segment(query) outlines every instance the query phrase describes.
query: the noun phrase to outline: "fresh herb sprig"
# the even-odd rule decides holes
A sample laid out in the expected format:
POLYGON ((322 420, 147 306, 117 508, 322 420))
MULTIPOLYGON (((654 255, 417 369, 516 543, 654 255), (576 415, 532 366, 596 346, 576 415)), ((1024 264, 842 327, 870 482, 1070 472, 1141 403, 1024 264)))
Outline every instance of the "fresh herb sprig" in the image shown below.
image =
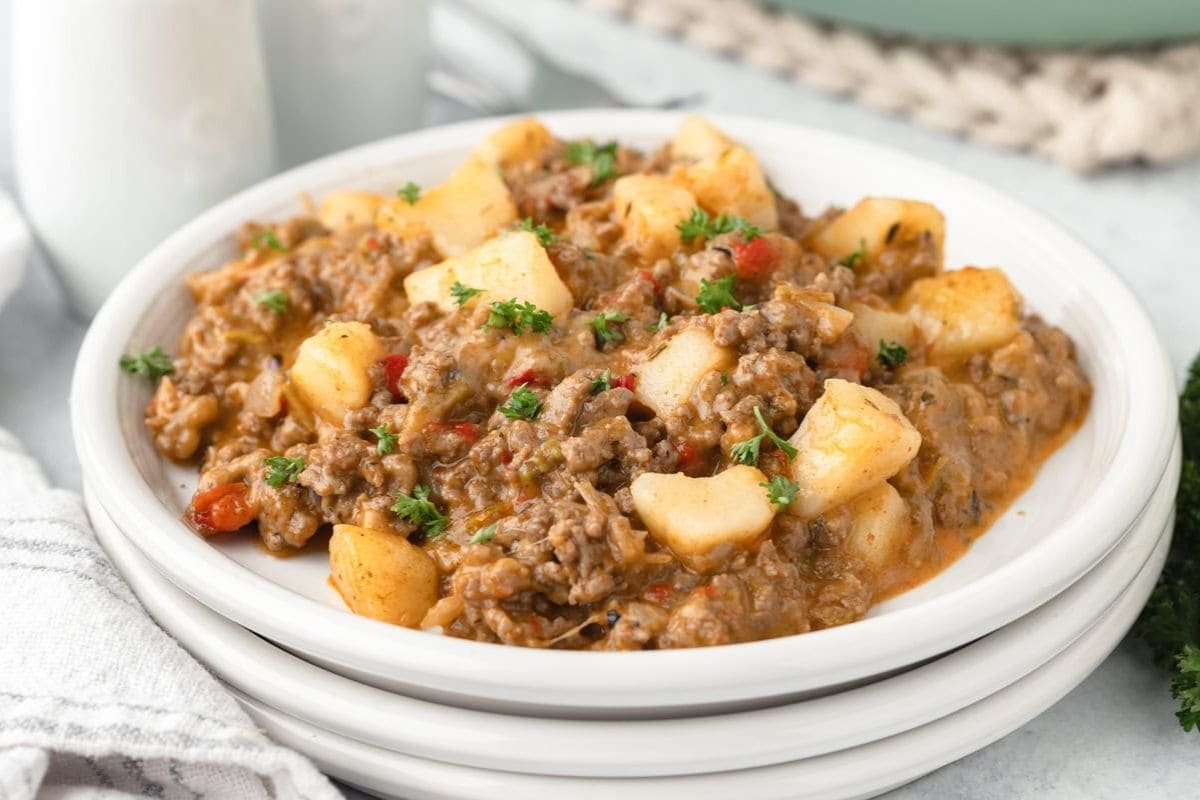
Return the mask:
POLYGON ((843 259, 841 263, 844 266, 852 270, 857 270, 860 263, 865 263, 866 255, 866 244, 865 239, 860 239, 858 248, 843 259))
POLYGON ((378 426, 368 430, 377 437, 376 450, 377 454, 382 455, 386 455, 393 452, 399 437, 398 434, 392 433, 386 423, 382 423, 378 426))
POLYGON ((277 290, 263 290, 256 293, 253 297, 254 302, 259 306, 264 308, 276 314, 281 315, 288 311, 290 301, 290 297, 286 292, 277 290))
POLYGON ((896 341, 886 341, 880 338, 878 349, 877 361, 883 366, 891 368, 895 368, 900 366, 906 362, 908 357, 908 351, 903 345, 896 341))
POLYGON ((521 384, 512 393, 506 403, 497 408, 501 414, 510 419, 516 419, 535 420, 542 410, 542 403, 535 392, 530 389, 526 384, 521 384))
POLYGON ((144 376, 154 380, 173 373, 174 367, 169 356, 160 347, 156 346, 151 350, 140 353, 127 354, 120 356, 119 365, 122 370, 131 374, 144 376))
POLYGON ((788 442, 777 435, 766 422, 759 407, 755 407, 754 414, 761 432, 752 438, 736 444, 731 449, 731 457, 737 462, 753 466, 757 465, 762 441, 765 437, 773 442, 785 455, 789 461, 797 455, 797 449, 788 442))
POLYGON ((566 155, 567 161, 579 165, 591 165, 593 174, 590 183, 591 188, 597 186, 609 179, 618 177, 619 173, 616 167, 616 161, 618 145, 616 140, 600 145, 590 139, 571 142, 567 144, 566 155))
POLYGON ((776 506, 778 510, 782 510, 795 501, 799 489, 799 485, 786 477, 781 475, 775 475, 767 482, 762 482, 758 484, 766 489, 768 501, 776 506))
POLYGON ((722 214, 712 218, 703 208, 695 207, 688 218, 677 223, 676 227, 684 244, 689 244, 696 239, 710 239, 718 235, 741 231, 745 242, 749 242, 761 234, 761 229, 752 225, 743 217, 734 215, 722 214))
POLYGON ((430 541, 442 535, 448 526, 449 518, 439 510, 435 503, 430 499, 428 486, 417 484, 410 495, 398 491, 396 501, 391 507, 391 511, 399 517, 418 528, 430 541))
POLYGON ((727 307, 736 310, 741 310, 742 306, 733 294, 735 278, 732 274, 710 282, 706 278, 701 278, 699 292, 696 298, 697 305, 704 313, 715 314, 727 307))
POLYGON ((483 294, 485 290, 466 286, 456 280, 451 288, 451 294, 457 306, 461 308, 474 297, 483 294))
POLYGON ((284 252, 286 249, 280 241, 274 231, 268 228, 264 228, 255 233, 251 239, 252 245, 256 250, 260 250, 270 249, 279 252, 284 252))
POLYGON ((543 248, 547 248, 561 239, 550 227, 544 224, 534 224, 532 217, 527 217, 518 225, 518 229, 532 233, 538 238, 539 242, 543 248))
POLYGON ((1176 500, 1176 515, 1173 536, 1166 563, 1157 585, 1138 622, 1137 633, 1148 645, 1155 663, 1172 673, 1170 691, 1180 705, 1176 715, 1184 731, 1200 730, 1200 356, 1190 366, 1188 378, 1180 399, 1179 409, 1184 458, 1176 500))
POLYGON ((522 302, 514 298, 506 301, 493 301, 490 305, 491 311, 483 326, 484 328, 507 329, 519 335, 529 330, 536 333, 548 333, 553 326, 553 315, 529 302, 522 302))
POLYGON ((590 395, 596 395, 612 389, 612 381, 611 370, 605 369, 602 373, 592 380, 589 389, 590 395))
POLYGON ((493 523, 481 529, 480 529, 469 539, 468 544, 472 545, 490 542, 496 536, 497 523, 493 523))
POLYGON ((629 316, 623 312, 605 313, 601 312, 589 324, 593 331, 597 346, 601 348, 608 344, 613 344, 624 340, 624 333, 618 328, 609 328, 610 323, 620 324, 629 321, 629 316))
POLYGON ((406 201, 410 206, 415 204, 421 196, 421 186, 412 181, 407 181, 397 192, 398 196, 406 201))
POLYGON ((299 474, 305 469, 306 461, 303 457, 289 458, 281 455, 269 457, 263 460, 266 468, 265 479, 270 486, 278 488, 286 483, 297 481, 299 474))

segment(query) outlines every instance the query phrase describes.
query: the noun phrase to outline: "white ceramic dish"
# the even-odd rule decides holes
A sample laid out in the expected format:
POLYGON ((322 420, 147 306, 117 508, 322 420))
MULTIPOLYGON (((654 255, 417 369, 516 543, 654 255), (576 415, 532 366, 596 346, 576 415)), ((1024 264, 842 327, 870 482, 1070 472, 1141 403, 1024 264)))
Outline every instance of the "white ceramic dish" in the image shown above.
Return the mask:
MULTIPOLYGON (((1166 356, 1135 296, 1095 255, 1041 216, 976 181, 898 152, 831 133, 781 123, 715 116, 715 121, 759 155, 776 184, 809 207, 848 202, 867 193, 919 196, 941 206, 948 219, 947 263, 1002 264, 1034 309, 1072 334, 1095 390, 1092 412, 1080 432, 1048 462, 1035 484, 962 559, 927 584, 878 606, 860 623, 803 635, 717 648, 629 653, 537 651, 463 641, 385 625, 348 614, 327 585, 324 559, 271 559, 247 540, 214 547, 180 523, 195 479, 194 470, 172 467, 155 452, 141 422, 150 387, 119 372, 116 361, 130 343, 174 343, 191 309, 181 276, 218 265, 235 254, 231 232, 246 218, 278 218, 299 211, 298 195, 348 186, 393 187, 408 179, 435 184, 497 123, 484 121, 416 133, 333 156, 272 179, 225 202, 169 238, 132 271, 98 315, 81 350, 72 391, 72 422, 84 469, 105 508, 170 579, 222 615, 342 673, 408 694, 487 709, 566 715, 692 714, 778 702, 886 673, 951 650, 1030 612, 1078 579, 1115 545, 1141 510, 1164 469, 1175 426, 1174 380, 1166 356)), ((651 147, 666 138, 680 118, 672 113, 603 111, 544 114, 547 125, 565 137, 595 136, 651 147)))
MULTIPOLYGON (((873 796, 908 782, 990 744, 1044 711, 1078 685, 1107 657, 1131 627, 1152 590, 1164 560, 1171 537, 1167 529, 1142 572, 1104 618, 1052 661, 1009 687, 969 707, 917 729, 836 753, 753 769, 685 776, 649 778, 572 778, 474 769, 406 756, 333 734, 234 692, 252 718, 277 741, 305 753, 327 774, 383 796, 415 800, 457 798, 476 800, 561 800, 610 800, 613 796, 667 800, 696 800, 700 798, 755 798, 759 800, 846 800, 873 796)), ((664 751, 671 745, 662 741, 657 748, 664 751)))
POLYGON ((1017 681, 1058 654, 1106 614, 1150 558, 1172 513, 1179 455, 1177 446, 1168 475, 1132 532, 1091 572, 1049 603, 983 639, 898 676, 844 692, 784 706, 718 716, 656 721, 561 720, 503 715, 443 706, 394 694, 343 678, 304 662, 207 609, 166 580, 125 537, 86 489, 87 508, 101 543, 154 619, 224 682, 262 704, 330 732, 404 754, 481 768, 563 775, 603 777, 695 774, 762 766, 834 752, 905 731, 951 714, 1017 681))

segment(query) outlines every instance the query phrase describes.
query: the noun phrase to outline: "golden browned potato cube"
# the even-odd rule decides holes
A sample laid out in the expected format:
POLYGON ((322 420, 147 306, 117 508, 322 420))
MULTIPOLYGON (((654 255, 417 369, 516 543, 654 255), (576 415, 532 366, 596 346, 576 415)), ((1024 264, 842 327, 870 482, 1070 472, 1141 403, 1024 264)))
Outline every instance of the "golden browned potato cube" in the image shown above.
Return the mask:
POLYGON ((634 246, 644 261, 651 262, 668 255, 680 245, 679 223, 687 219, 698 204, 696 198, 686 189, 662 176, 654 175, 629 175, 616 180, 613 190, 614 213, 622 225, 622 239, 634 246))
POLYGON ((714 157, 735 146, 735 142, 704 118, 695 114, 689 114, 683 119, 670 143, 670 152, 673 159, 701 160, 714 157))
POLYGON ((910 353, 915 352, 920 345, 920 334, 916 324, 909 314, 879 309, 862 304, 854 304, 850 308, 854 316, 850 329, 858 333, 862 340, 870 349, 872 359, 878 358, 880 341, 900 344, 910 353))
POLYGON ((360 322, 332 322, 302 342, 290 372, 291 384, 307 406, 331 424, 340 425, 346 411, 363 407, 369 401, 372 387, 368 369, 384 355, 381 344, 369 326, 360 322))
POLYGON ((914 200, 882 197, 866 197, 808 238, 808 245, 823 256, 842 262, 856 252, 864 252, 866 259, 864 266, 868 267, 885 247, 902 245, 928 235, 936 247, 937 263, 941 267, 945 225, 943 215, 931 204, 914 200))
POLYGON ((330 230, 339 231, 372 224, 385 198, 380 195, 364 191, 344 190, 332 192, 324 197, 318 209, 318 218, 323 225, 330 230))
POLYGON ((401 197, 389 199, 380 207, 376 220, 378 227, 404 236, 427 230, 439 252, 445 257, 453 257, 479 245, 516 220, 517 211, 510 191, 494 167, 475 159, 470 159, 458 168, 444 183, 427 191, 413 204, 401 197))
POLYGON ((688 328, 670 338, 666 344, 649 359, 635 366, 632 371, 637 377, 635 393, 637 399, 661 417, 665 417, 688 400, 697 383, 709 372, 728 369, 736 364, 736 354, 730 349, 716 345, 710 332, 701 328, 688 328))
POLYGON ((502 126, 490 135, 474 150, 473 155, 482 162, 489 165, 508 166, 537 160, 555 141, 553 134, 540 122, 533 118, 525 118, 502 126))
POLYGON ((918 453, 922 436, 906 418, 896 403, 875 389, 839 379, 827 379, 824 384, 824 392, 808 412, 790 442, 799 451, 792 461, 793 478, 799 486, 797 497, 788 510, 805 518, 813 518, 896 474, 918 453))
POLYGON ((717 155, 674 170, 671 176, 691 191, 703 208, 714 215, 724 214, 741 216, 751 224, 765 230, 774 230, 779 226, 775 197, 756 158, 742 147, 734 146, 717 155))
POLYGON ((410 274, 404 281, 405 291, 411 303, 431 302, 447 313, 458 307, 450 291, 455 282, 484 291, 473 302, 505 301, 514 298, 532 303, 556 316, 569 310, 575 305, 570 290, 561 279, 536 235, 530 232, 518 230, 506 233, 463 254, 410 274))
POLYGON ((726 558, 737 548, 751 546, 767 530, 775 516, 775 506, 769 502, 764 486, 766 476, 753 466, 736 465, 712 477, 695 478, 679 473, 667 474, 643 473, 631 483, 632 502, 651 536, 661 545, 668 547, 680 561, 697 570, 704 570, 726 558))
POLYGON ((854 497, 847 505, 851 518, 851 527, 846 542, 847 550, 861 558, 875 570, 882 570, 892 563, 911 533, 912 526, 908 506, 896 490, 886 481, 854 497))
POLYGON ((935 362, 960 360, 978 352, 989 351, 1009 342, 1019 332, 1021 300, 1001 269, 965 267, 960 269, 915 281, 901 299, 900 306, 906 308, 928 344, 928 357, 935 362))
POLYGON ((329 545, 330 567, 333 584, 348 606, 354 613, 393 624, 415 628, 438 599, 438 570, 432 558, 400 534, 345 524, 336 524, 329 545))

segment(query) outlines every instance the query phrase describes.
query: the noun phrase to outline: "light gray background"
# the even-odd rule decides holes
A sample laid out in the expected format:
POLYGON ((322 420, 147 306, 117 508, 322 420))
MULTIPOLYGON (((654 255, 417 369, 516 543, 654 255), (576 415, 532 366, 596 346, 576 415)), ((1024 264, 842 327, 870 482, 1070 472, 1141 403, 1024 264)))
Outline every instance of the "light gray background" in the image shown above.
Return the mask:
MULTIPOLYGON (((527 0, 519 4, 493 4, 493 10, 519 24, 556 59, 587 70, 604 64, 603 73, 641 99, 705 91, 702 108, 791 120, 881 141, 960 170, 995 185, 1060 221, 1109 260, 1134 288, 1151 313, 1181 375, 1200 344, 1200 249, 1193 243, 1200 228, 1200 159, 1169 168, 1128 167, 1085 179, 1031 156, 986 150, 791 84, 727 60, 710 56, 557 0, 527 0)), ((1084 684, 1039 718, 990 747, 889 795, 894 800, 945 798, 1163 798, 1193 796, 1200 785, 1200 735, 1182 733, 1175 721, 1166 678, 1149 665, 1140 643, 1128 640, 1084 684)), ((44 264, 37 260, 19 291, 0 314, 0 424, 20 436, 59 485, 79 489, 80 473, 70 440, 67 394, 72 366, 85 325, 67 317, 57 286, 44 264)), ((0 185, 12 187, 8 124, 0 125, 0 185)), ((430 124, 466 117, 463 109, 435 101, 426 117, 430 124)), ((0 61, 0 119, 8 123, 8 51, 0 61)), ((0 42, 8 43, 8 0, 0 0, 0 42)), ((541 108, 569 105, 563 98, 544 98, 541 108)), ((490 51, 475 49, 481 64, 489 63, 490 51)))

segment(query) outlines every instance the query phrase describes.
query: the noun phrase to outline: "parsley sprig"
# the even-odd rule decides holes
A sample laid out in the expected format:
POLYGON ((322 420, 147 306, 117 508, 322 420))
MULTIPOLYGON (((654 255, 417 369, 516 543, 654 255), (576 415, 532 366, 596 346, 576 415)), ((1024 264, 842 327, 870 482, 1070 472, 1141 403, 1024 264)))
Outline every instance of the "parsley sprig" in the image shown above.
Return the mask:
POLYGON ((742 306, 733 294, 735 279, 734 275, 729 275, 711 282, 701 277, 700 288, 696 300, 701 311, 714 315, 726 307, 741 311, 742 306))
POLYGON ((505 301, 493 301, 490 305, 491 311, 483 326, 484 328, 507 329, 518 335, 530 330, 536 333, 548 333, 553 325, 553 315, 529 302, 522 302, 515 298, 505 301))
POLYGON ((748 242, 761 234, 761 229, 752 225, 742 216, 722 214, 712 219, 703 208, 695 207, 688 218, 679 222, 676 227, 684 244, 689 244, 697 238, 710 239, 718 235, 739 231, 743 233, 743 241, 748 242))
POLYGON ((1175 526, 1167 561, 1158 583, 1138 623, 1137 634, 1148 644, 1155 663, 1172 673, 1171 692, 1180 705, 1176 715, 1185 732, 1200 728, 1200 356, 1190 366, 1188 379, 1180 399, 1179 410, 1184 457, 1177 496, 1175 526))
POLYGON ((766 489, 769 502, 776 506, 778 510, 782 510, 795 501, 800 485, 781 475, 775 475, 769 481, 758 484, 766 489))
POLYGON ((457 306, 461 308, 471 299, 476 296, 483 294, 485 290, 466 286, 456 280, 451 288, 451 294, 457 306))
POLYGON ((268 248, 278 252, 284 252, 286 249, 279 240, 274 231, 268 228, 264 228, 255 233, 251 239, 252 245, 256 250, 264 250, 268 248))
POLYGON ((589 139, 571 142, 567 145, 566 158, 569 162, 579 165, 590 165, 594 173, 589 186, 595 187, 611 178, 617 177, 619 173, 616 167, 616 160, 618 144, 614 141, 601 145, 589 139))
POLYGON ((733 445, 730 452, 732 458, 737 462, 753 466, 757 465, 762 441, 765 437, 773 442, 785 455, 789 461, 797 455, 797 449, 788 442, 777 435, 766 422, 759 407, 755 407, 754 414, 760 430, 760 434, 742 442, 733 445))
POLYGON ((542 410, 542 403, 535 392, 529 388, 527 384, 521 384, 512 393, 506 403, 497 408, 501 414, 510 419, 516 419, 535 420, 542 410))
POLYGON ((546 248, 559 241, 561 237, 556 234, 550 227, 544 224, 534 224, 532 217, 527 217, 517 226, 521 230, 533 233, 538 239, 542 247, 546 248))
POLYGON ((493 523, 481 529, 480 529, 469 539, 468 544, 472 545, 490 542, 496 536, 497 523, 493 523))
POLYGON ((273 487, 279 487, 289 482, 295 482, 306 465, 306 461, 303 457, 289 458, 281 455, 265 458, 264 463, 266 470, 265 477, 268 484, 273 487))
POLYGON ((254 302, 259 306, 264 308, 276 314, 283 314, 288 311, 290 299, 286 292, 277 290, 273 291, 269 290, 263 290, 256 293, 253 297, 254 302))
POLYGON ((865 263, 866 255, 866 244, 865 239, 860 239, 858 248, 843 259, 842 265, 852 270, 857 270, 859 263, 865 263))
POLYGON ((605 369, 600 375, 593 379, 590 385, 589 392, 592 396, 606 391, 610 391, 612 387, 611 370, 605 369))
POLYGON ((140 353, 127 354, 120 356, 119 365, 121 369, 131 374, 144 376, 154 380, 173 373, 174 367, 169 356, 160 347, 156 346, 151 350, 140 353))
POLYGON ((628 321, 629 316, 623 312, 607 313, 601 312, 589 324, 595 336, 597 347, 601 348, 608 344, 616 343, 624 340, 624 334, 621 330, 608 327, 610 323, 623 323, 628 321))
POLYGON ((669 318, 667 312, 661 311, 657 322, 650 326, 649 330, 650 330, 656 333, 661 331, 668 323, 669 318))
POLYGON ((896 341, 886 341, 880 338, 877 359, 882 366, 893 368, 900 366, 906 362, 908 355, 908 351, 903 345, 896 341))
POLYGON ((397 492, 396 501, 391 507, 391 511, 399 517, 413 525, 424 534, 426 538, 432 540, 442 535, 449 524, 449 518, 441 512, 429 496, 429 488, 419 484, 414 487, 411 495, 397 492))
POLYGON ((386 423, 382 423, 378 426, 368 430, 377 437, 376 450, 377 454, 384 455, 392 453, 398 440, 398 435, 389 431, 389 427, 386 423))
POLYGON ((406 201, 410 206, 415 204, 420 197, 422 191, 420 186, 411 180, 405 183, 397 192, 398 196, 406 201))

